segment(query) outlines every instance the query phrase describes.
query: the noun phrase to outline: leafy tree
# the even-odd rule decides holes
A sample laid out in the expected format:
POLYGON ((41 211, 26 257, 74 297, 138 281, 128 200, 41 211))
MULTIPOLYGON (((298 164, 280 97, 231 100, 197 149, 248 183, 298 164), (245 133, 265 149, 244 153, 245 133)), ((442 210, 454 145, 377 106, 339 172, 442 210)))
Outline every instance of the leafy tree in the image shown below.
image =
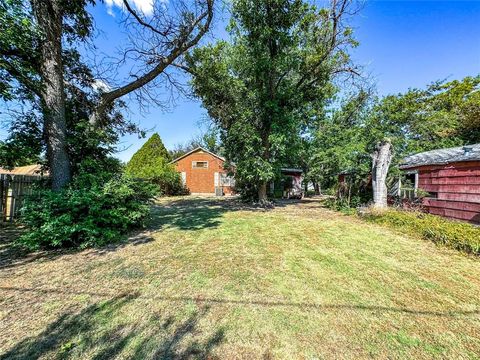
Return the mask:
POLYGON ((223 41, 197 49, 187 58, 190 69, 194 76, 193 85, 195 93, 202 101, 210 116, 222 131, 221 135, 227 157, 231 161, 235 162, 237 183, 244 186, 243 193, 254 190, 259 201, 265 201, 267 182, 274 178, 299 142, 299 137, 305 124, 309 122, 308 114, 312 106, 317 106, 330 97, 334 90, 331 81, 338 74, 357 74, 356 69, 351 65, 348 54, 349 47, 356 45, 350 28, 345 26, 345 16, 352 11, 349 0, 334 1, 329 9, 319 9, 300 0, 234 0, 232 7, 232 17, 229 28, 232 41, 228 43, 223 41))
POLYGON ((370 158, 366 151, 367 146, 364 129, 364 125, 370 109, 369 102, 370 95, 363 90, 342 100, 337 108, 332 109, 319 119, 318 126, 313 135, 310 146, 310 151, 307 157, 308 161, 308 167, 307 178, 322 185, 325 189, 337 183, 337 177, 339 173, 348 173, 351 179, 356 178, 360 181, 370 170, 370 158))
POLYGON ((130 79, 116 88, 95 90, 91 70, 82 62, 76 47, 77 43, 86 41, 92 33, 93 23, 90 15, 86 10, 87 4, 95 4, 94 0, 65 1, 61 0, 33 0, 26 2, 19 0, 5 0, 0 6, 0 77, 3 81, 0 87, 0 96, 3 100, 29 103, 32 110, 41 118, 43 139, 53 189, 57 191, 70 181, 74 163, 69 152, 68 137, 77 133, 76 122, 69 123, 68 92, 67 88, 72 87, 70 94, 78 93, 88 98, 88 104, 82 104, 82 122, 88 121, 90 128, 86 137, 104 132, 106 137, 110 137, 112 130, 127 131, 131 128, 118 121, 118 116, 111 113, 121 97, 134 92, 142 99, 151 99, 154 103, 156 98, 151 92, 159 88, 158 82, 163 76, 163 85, 167 84, 172 78, 165 72, 191 48, 196 45, 208 30, 213 17, 213 0, 198 0, 190 4, 179 2, 178 6, 167 9, 158 3, 150 19, 146 20, 132 8, 127 0, 123 4, 128 14, 125 23, 132 39, 131 47, 125 50, 125 58, 133 53, 137 55, 130 79))
POLYGON ((170 152, 171 158, 175 159, 195 149, 196 148, 201 147, 207 150, 216 154, 222 155, 223 149, 219 137, 219 129, 215 126, 210 126, 207 130, 193 137, 185 143, 181 144, 176 144, 170 152))
POLYGON ((338 108, 334 109, 319 121, 319 126, 311 142, 310 162, 308 175, 310 179, 318 179, 326 188, 336 184, 336 177, 341 172, 348 173, 351 193, 358 194, 370 172, 373 153, 378 142, 386 138, 392 140, 393 150, 393 157, 389 175, 392 179, 398 172, 398 164, 406 155, 429 150, 480 142, 480 129, 477 115, 480 111, 480 77, 476 76, 448 82, 440 80, 429 85, 424 89, 410 89, 405 94, 390 95, 383 98, 373 98, 366 93, 361 92, 340 104, 338 108))
POLYGON ((397 161, 407 155, 423 151, 464 145, 480 141, 480 123, 477 116, 480 112, 480 76, 446 82, 440 80, 429 85, 424 89, 411 89, 404 94, 393 95, 387 96, 376 103, 371 112, 367 126, 367 132, 371 140, 386 137, 390 138, 395 149, 397 161))

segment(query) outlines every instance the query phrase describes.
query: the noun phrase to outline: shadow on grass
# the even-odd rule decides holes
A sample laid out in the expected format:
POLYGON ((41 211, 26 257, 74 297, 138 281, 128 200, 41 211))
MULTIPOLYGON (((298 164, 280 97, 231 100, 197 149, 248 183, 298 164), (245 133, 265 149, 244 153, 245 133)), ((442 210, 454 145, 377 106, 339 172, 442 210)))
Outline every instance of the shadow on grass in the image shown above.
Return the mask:
MULTIPOLYGON (((185 296, 163 296, 161 295, 147 296, 142 295, 142 297, 151 300, 162 301, 174 303, 191 303, 202 304, 207 307, 220 304, 229 305, 240 305, 264 307, 295 308, 308 310, 329 311, 345 310, 360 311, 383 313, 402 313, 406 315, 417 316, 450 317, 469 316, 476 317, 480 315, 480 310, 456 310, 438 311, 415 309, 404 307, 393 307, 374 305, 330 303, 296 302, 281 300, 274 300, 234 299, 185 296)), ((83 291, 51 289, 40 289, 20 287, 0 287, 0 291, 36 292, 46 294, 79 295, 85 295, 107 297, 113 296, 107 292, 103 293, 83 291)))
POLYGON ((224 329, 220 328, 210 336, 201 341, 196 340, 196 336, 201 333, 197 323, 210 311, 208 306, 201 307, 199 311, 193 313, 184 321, 176 323, 173 318, 162 319, 156 315, 149 320, 138 323, 122 323, 114 325, 113 319, 121 317, 121 309, 137 298, 138 294, 119 296, 93 304, 78 313, 66 313, 47 326, 43 332, 38 335, 27 338, 18 343, 0 357, 1 360, 13 359, 70 358, 111 359, 126 353, 128 358, 135 359, 151 358, 156 359, 163 359, 212 358, 209 353, 225 339, 224 329))
POLYGON ((94 250, 95 254, 101 255, 110 252, 115 251, 119 248, 129 245, 141 245, 155 240, 150 233, 167 229, 176 229, 186 231, 193 231, 218 227, 221 223, 221 219, 224 214, 231 211, 245 210, 249 209, 254 210, 258 210, 243 203, 235 199, 181 197, 183 198, 172 198, 168 199, 164 202, 155 204, 152 208, 151 220, 146 231, 142 231, 131 235, 126 240, 110 244, 94 250))
MULTIPOLYGON (((141 245, 155 240, 149 232, 167 229, 175 229, 187 231, 215 228, 221 225, 221 219, 225 213, 235 211, 249 211, 264 212, 272 210, 272 208, 266 208, 242 202, 236 198, 204 198, 185 197, 178 199, 169 199, 165 202, 154 205, 152 211, 152 218, 147 230, 131 234, 117 242, 94 249, 95 254, 100 255, 115 251, 128 245, 141 245)), ((23 265, 41 259, 52 260, 60 256, 81 251, 77 249, 65 249, 38 251, 33 253, 27 251, 14 243, 15 239, 20 235, 22 230, 14 226, 0 227, 0 269, 23 265)), ((292 199, 275 201, 275 207, 281 208, 298 205, 309 201, 292 199)))
POLYGON ((285 199, 275 200, 273 207, 264 207, 257 205, 240 201, 238 198, 213 198, 185 198, 169 201, 168 203, 156 205, 153 212, 153 220, 151 224, 151 230, 158 230, 168 228, 173 228, 183 230, 198 230, 218 227, 221 223, 221 218, 225 213, 237 211, 268 212, 276 208, 283 208, 311 203, 312 201, 295 199, 285 199))
POLYGON ((182 230, 198 230, 218 227, 221 223, 221 219, 224 214, 228 212, 241 211, 256 211, 261 212, 268 211, 268 209, 242 202, 236 198, 213 198, 183 198, 156 205, 153 211, 153 220, 150 227, 154 230, 158 230, 168 228, 172 228, 182 230))
POLYGON ((25 231, 20 226, 10 225, 0 225, 0 270, 30 263, 40 259, 53 259, 62 254, 66 253, 69 250, 60 250, 42 251, 32 252, 17 244, 16 241, 21 234, 25 231))

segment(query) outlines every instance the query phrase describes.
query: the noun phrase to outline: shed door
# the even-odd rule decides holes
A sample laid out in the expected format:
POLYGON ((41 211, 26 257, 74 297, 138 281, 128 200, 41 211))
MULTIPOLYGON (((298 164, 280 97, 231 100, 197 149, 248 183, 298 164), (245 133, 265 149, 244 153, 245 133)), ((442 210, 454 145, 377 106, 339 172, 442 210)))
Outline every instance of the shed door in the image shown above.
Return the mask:
POLYGON ((217 187, 219 186, 219 174, 220 173, 216 172, 214 174, 214 186, 217 187))
POLYGON ((186 185, 186 172, 181 172, 181 180, 183 185, 186 185))

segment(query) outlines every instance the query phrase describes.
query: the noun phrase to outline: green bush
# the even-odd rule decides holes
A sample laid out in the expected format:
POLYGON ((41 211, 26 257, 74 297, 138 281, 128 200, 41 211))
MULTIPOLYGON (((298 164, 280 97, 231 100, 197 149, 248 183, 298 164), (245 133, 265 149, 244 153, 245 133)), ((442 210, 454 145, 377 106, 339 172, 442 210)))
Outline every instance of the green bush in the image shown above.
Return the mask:
POLYGON ((383 212, 371 211, 366 212, 361 216, 376 223, 389 225, 412 234, 416 234, 425 239, 430 240, 436 243, 443 244, 452 248, 469 253, 480 255, 480 228, 469 224, 443 218, 438 216, 415 211, 395 210, 391 209, 383 212))
POLYGON ((337 211, 350 215, 356 214, 357 211, 356 208, 365 203, 360 196, 354 195, 349 199, 345 198, 333 197, 329 198, 324 201, 324 205, 328 208, 337 211))
POLYGON ((142 226, 149 214, 151 201, 156 193, 156 187, 150 183, 140 181, 121 175, 110 176, 110 179, 103 183, 80 175, 66 188, 61 191, 55 192, 44 189, 39 189, 32 195, 27 198, 23 207, 20 221, 27 227, 28 231, 18 240, 29 249, 67 247, 78 247, 83 248, 101 245, 118 240, 122 234, 133 228, 142 226))
POLYGON ((188 189, 183 185, 180 174, 176 171, 174 165, 170 164, 170 156, 159 136, 156 132, 132 157, 125 169, 126 173, 133 177, 147 180, 158 186, 161 195, 184 195, 188 194, 188 189))
POLYGON ((168 163, 163 159, 158 158, 152 160, 152 162, 142 168, 133 170, 127 166, 126 171, 127 174, 133 177, 145 180, 157 186, 161 195, 186 195, 189 193, 187 188, 183 185, 180 174, 175 170, 174 166, 168 163))

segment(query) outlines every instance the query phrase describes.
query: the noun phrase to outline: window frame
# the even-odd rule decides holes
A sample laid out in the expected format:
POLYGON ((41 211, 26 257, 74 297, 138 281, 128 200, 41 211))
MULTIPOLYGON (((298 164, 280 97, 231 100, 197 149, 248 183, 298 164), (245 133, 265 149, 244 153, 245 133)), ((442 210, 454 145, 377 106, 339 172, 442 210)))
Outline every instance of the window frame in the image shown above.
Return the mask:
POLYGON ((192 161, 192 169, 208 169, 209 165, 209 162, 205 160, 201 160, 203 161, 192 161), (200 166, 202 167, 197 166, 197 163, 204 163, 207 165, 205 166, 200 166))

